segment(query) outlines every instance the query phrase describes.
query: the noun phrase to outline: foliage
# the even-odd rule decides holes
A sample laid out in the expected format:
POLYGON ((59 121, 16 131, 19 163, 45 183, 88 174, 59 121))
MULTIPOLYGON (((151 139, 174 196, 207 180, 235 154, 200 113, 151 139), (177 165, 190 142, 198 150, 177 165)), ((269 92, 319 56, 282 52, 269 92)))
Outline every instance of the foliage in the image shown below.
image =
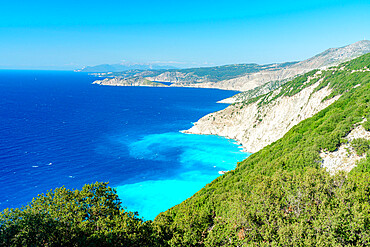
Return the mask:
POLYGON ((108 187, 107 183, 94 183, 96 184, 85 185, 81 191, 77 190, 69 190, 63 187, 38 196, 28 205, 19 209, 6 209, 0 215, 0 246, 37 246, 41 245, 48 246, 144 246, 155 245, 151 224, 138 218, 136 213, 128 212, 121 208, 121 203, 114 189, 108 187))
MULTIPOLYGON (((280 87, 275 91, 271 91, 265 94, 251 98, 250 93, 255 91, 245 92, 234 96, 237 100, 245 98, 244 104, 250 104, 259 100, 258 106, 262 106, 282 97, 287 96, 291 97, 300 92, 304 89, 318 82, 319 82, 312 93, 314 93, 328 86, 333 91, 330 95, 323 99, 323 101, 345 93, 355 89, 356 87, 360 86, 364 83, 367 83, 370 79, 370 73, 360 71, 369 65, 369 53, 358 58, 341 64, 336 67, 332 67, 327 70, 313 70, 297 77, 288 82, 282 81, 280 87)), ((260 90, 258 87, 256 90, 260 90)))
POLYGON ((363 123, 362 122, 362 126, 366 129, 364 130, 370 131, 370 121, 370 116, 367 116, 367 120, 368 118, 369 120, 368 120, 363 123))
POLYGON ((354 149, 357 155, 362 155, 367 152, 370 148, 370 141, 363 138, 355 138, 351 143, 351 145, 354 149))
POLYGON ((366 158, 361 159, 358 163, 357 161, 357 166, 353 169, 352 169, 350 173, 352 174, 359 173, 370 173, 370 152, 367 152, 366 154, 366 158))

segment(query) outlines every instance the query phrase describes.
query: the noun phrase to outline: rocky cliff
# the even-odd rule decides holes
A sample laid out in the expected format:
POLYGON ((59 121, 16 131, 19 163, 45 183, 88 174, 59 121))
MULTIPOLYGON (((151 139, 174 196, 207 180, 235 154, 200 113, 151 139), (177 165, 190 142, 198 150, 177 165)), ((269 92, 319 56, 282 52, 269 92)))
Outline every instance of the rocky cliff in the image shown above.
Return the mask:
POLYGON ((205 116, 195 123, 193 127, 188 130, 184 131, 185 133, 218 135, 237 140, 241 143, 246 151, 254 153, 282 137, 294 126, 303 120, 312 116, 328 106, 338 99, 341 94, 361 85, 356 85, 356 77, 363 75, 368 75, 370 69, 366 66, 357 69, 347 68, 348 63, 340 65, 326 70, 315 70, 298 77, 293 80, 288 82, 279 88, 267 94, 245 101, 236 103, 229 106, 225 109, 205 116), (351 84, 347 83, 344 78, 351 78, 351 84))
MULTIPOLYGON (((292 97, 281 97, 265 105, 260 104, 262 99, 250 104, 242 103, 231 105, 225 109, 205 116, 195 123, 193 127, 188 130, 184 131, 185 133, 218 135, 237 140, 243 145, 245 151, 254 153, 273 142, 283 137, 286 132, 301 121, 312 116, 332 103, 339 98, 339 95, 329 100, 323 101, 324 98, 331 94, 331 89, 326 87, 314 93, 315 88, 321 83, 319 81, 313 85, 304 89, 292 97)), ((278 93, 277 90, 271 97, 278 93)))

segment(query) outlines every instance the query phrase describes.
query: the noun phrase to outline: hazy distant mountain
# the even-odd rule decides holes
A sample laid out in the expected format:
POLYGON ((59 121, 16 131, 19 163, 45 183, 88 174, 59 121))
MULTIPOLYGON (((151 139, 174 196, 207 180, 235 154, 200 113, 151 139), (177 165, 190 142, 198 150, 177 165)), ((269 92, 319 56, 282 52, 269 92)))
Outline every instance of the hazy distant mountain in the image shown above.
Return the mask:
MULTIPOLYGON (((116 85, 127 84, 127 79, 135 77, 145 78, 146 80, 173 83, 173 86, 183 86, 209 88, 216 88, 229 90, 248 91, 260 87, 264 87, 249 95, 255 95, 268 92, 283 84, 288 79, 315 69, 323 69, 350 60, 359 56, 370 52, 370 41, 366 40, 362 40, 353 44, 338 48, 331 48, 311 58, 298 62, 279 63, 266 65, 250 64, 237 64, 220 66, 183 69, 155 70, 124 73, 112 73, 108 76, 115 77, 119 79, 111 83, 106 81, 99 83, 102 85, 116 85)), ((105 77, 106 75, 100 75, 105 77)))
POLYGON ((176 69, 176 67, 164 64, 150 63, 134 63, 124 62, 126 63, 116 64, 104 64, 93 66, 88 66, 78 70, 75 71, 80 72, 121 72, 131 70, 151 70, 172 69, 176 69))

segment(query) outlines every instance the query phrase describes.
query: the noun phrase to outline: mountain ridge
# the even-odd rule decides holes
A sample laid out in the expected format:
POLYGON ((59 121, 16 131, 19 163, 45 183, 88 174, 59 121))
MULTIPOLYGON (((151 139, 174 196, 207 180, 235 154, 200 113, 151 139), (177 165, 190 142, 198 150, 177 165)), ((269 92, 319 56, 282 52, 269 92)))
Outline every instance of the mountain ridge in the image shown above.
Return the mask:
POLYGON ((153 70, 172 69, 176 69, 176 67, 164 64, 152 63, 135 63, 123 62, 125 63, 113 64, 103 64, 92 66, 86 66, 80 69, 74 70, 77 72, 92 72, 97 73, 116 72, 121 72, 131 70, 153 70))
MULTIPOLYGON (((122 73, 117 73, 112 76, 118 79, 115 84, 107 81, 107 85, 114 85, 125 84, 125 79, 138 76, 145 78, 151 81, 172 83, 171 86, 180 87, 214 88, 226 90, 245 91, 252 90, 267 83, 286 80, 315 69, 324 68, 337 65, 342 62, 347 61, 359 56, 370 52, 370 41, 363 40, 349 45, 337 48, 331 48, 303 61, 297 62, 276 63, 264 65, 252 64, 244 64, 228 65, 212 67, 155 71, 147 71, 144 76, 141 72, 136 75, 131 73, 128 77, 122 73)), ((105 83, 96 83, 103 85, 105 83)))

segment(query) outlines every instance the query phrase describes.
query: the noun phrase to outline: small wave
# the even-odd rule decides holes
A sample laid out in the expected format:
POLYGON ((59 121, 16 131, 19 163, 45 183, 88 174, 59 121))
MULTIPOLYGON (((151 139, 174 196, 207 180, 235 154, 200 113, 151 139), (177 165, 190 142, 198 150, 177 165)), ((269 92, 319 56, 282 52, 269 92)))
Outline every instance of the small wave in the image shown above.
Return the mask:
POLYGON ((38 168, 40 166, 33 165, 32 167, 34 168, 38 168))

